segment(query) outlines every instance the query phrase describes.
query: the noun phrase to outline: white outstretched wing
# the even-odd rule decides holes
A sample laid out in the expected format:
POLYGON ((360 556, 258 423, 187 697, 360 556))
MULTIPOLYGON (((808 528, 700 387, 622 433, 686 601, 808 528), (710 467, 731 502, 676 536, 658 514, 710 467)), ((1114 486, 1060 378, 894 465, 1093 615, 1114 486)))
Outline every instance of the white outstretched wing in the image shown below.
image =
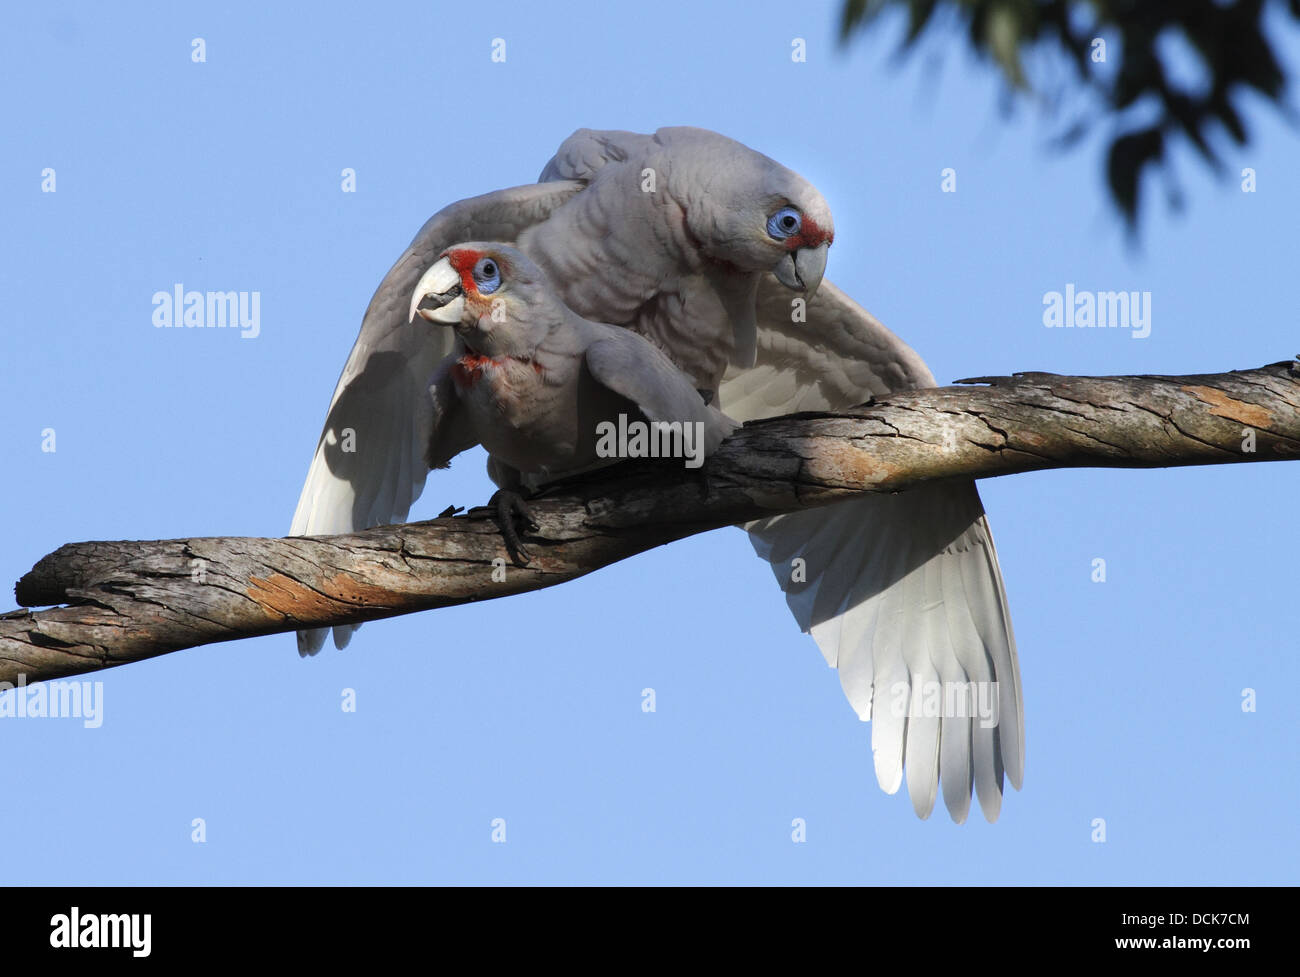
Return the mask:
MULTIPOLYGON (((436 365, 449 353, 455 333, 408 322, 410 295, 422 274, 444 248, 465 240, 513 240, 526 228, 543 220, 582 188, 582 182, 559 181, 511 188, 460 201, 439 212, 426 223, 381 282, 366 311, 358 337, 340 376, 293 520, 290 536, 338 534, 404 520, 423 487, 427 469, 424 458, 432 423, 432 407, 427 390, 436 365)), ((324 629, 298 632, 299 653, 314 654, 324 642, 324 629)), ((344 647, 355 627, 335 628, 335 644, 344 647)))
MULTIPOLYGON (((930 486, 762 520, 746 525, 758 555, 769 561, 800 627, 812 634, 862 720, 872 720, 872 745, 878 782, 886 792, 896 792, 905 774, 916 814, 929 817, 941 782, 945 804, 956 822, 967 818, 973 784, 986 818, 993 821, 999 813, 1004 772, 1018 790, 1023 774, 1023 710, 1014 636, 994 544, 974 482, 930 486)), ((792 321, 792 293, 765 277, 758 298, 759 348, 755 368, 729 375, 721 387, 721 408, 742 421, 798 411, 845 408, 892 390, 934 385, 934 379, 916 353, 829 282, 824 282, 806 311, 806 321, 792 321)))

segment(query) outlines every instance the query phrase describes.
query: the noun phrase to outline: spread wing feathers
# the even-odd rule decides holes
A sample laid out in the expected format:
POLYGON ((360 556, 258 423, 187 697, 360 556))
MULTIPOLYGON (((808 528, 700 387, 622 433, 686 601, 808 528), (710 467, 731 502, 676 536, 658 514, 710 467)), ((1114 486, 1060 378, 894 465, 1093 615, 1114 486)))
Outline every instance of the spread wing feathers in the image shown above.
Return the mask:
MULTIPOLYGON (((423 227, 384 278, 370 301, 357 339, 334 391, 325 423, 293 520, 290 536, 338 534, 404 520, 423 487, 427 468, 424 461, 434 415, 427 391, 435 366, 450 352, 454 332, 408 321, 409 300, 420 276, 444 248, 464 240, 514 240, 523 229, 542 220, 581 189, 583 184, 567 181, 510 188, 458 202, 437 213, 423 227)), ((298 632, 299 654, 314 654, 324 643, 324 630, 298 632)), ((335 628, 335 644, 344 647, 355 627, 335 628)))
POLYGON ((802 313, 794 303, 801 300, 769 273, 761 277, 756 301, 758 344, 755 366, 747 371, 729 369, 721 388, 722 407, 733 416, 744 421, 808 410, 834 409, 861 404, 873 394, 937 384, 919 355, 829 281, 824 281, 802 313))
MULTIPOLYGON (((1014 636, 994 544, 974 483, 927 486, 901 494, 872 496, 827 508, 783 515, 747 525, 756 552, 770 562, 800 628, 811 633, 830 665, 837 668, 847 698, 863 720, 871 720, 874 763, 880 787, 892 794, 905 777, 917 815, 929 816, 941 783, 945 805, 956 822, 966 820, 973 786, 986 818, 994 821, 1000 809, 1004 773, 1019 790, 1023 772, 1023 711, 1014 636)), ((791 296, 777 281, 765 279, 759 286, 759 355, 755 369, 729 376, 721 387, 722 407, 741 419, 851 406, 892 390, 935 384, 920 357, 828 281, 823 283, 801 322, 791 318, 791 296)))
POLYGON ((703 424, 705 455, 711 454, 722 440, 740 426, 734 420, 707 404, 688 378, 655 346, 640 336, 627 330, 609 326, 605 336, 590 344, 586 349, 585 362, 592 375, 599 383, 636 404, 651 422, 703 424))
POLYGON ((946 806, 956 822, 966 820, 973 781, 986 819, 995 821, 1000 809, 1004 771, 1018 790, 1023 772, 1023 710, 1014 637, 992 538, 973 483, 922 487, 896 495, 871 497, 825 509, 787 514, 750 525, 750 538, 758 554, 771 564, 800 628, 811 633, 829 664, 838 669, 845 694, 861 719, 873 721, 872 746, 877 780, 886 793, 897 792, 906 769, 908 789, 918 816, 930 815, 940 782, 946 806))

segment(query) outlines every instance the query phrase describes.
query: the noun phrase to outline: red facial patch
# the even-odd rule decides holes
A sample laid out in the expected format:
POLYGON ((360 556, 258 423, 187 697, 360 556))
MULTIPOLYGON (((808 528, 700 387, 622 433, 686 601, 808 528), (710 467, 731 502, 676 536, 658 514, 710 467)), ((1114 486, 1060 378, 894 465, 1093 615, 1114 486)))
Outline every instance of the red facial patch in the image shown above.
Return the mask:
POLYGON ((462 286, 467 296, 479 294, 472 275, 472 270, 479 260, 484 257, 484 253, 470 249, 454 249, 443 253, 452 266, 461 276, 462 286))
POLYGON ((833 242, 833 232, 829 233, 825 232, 812 218, 805 215, 802 220, 802 225, 799 233, 787 239, 784 243, 789 250, 794 250, 805 247, 817 247, 823 244, 829 244, 833 242))

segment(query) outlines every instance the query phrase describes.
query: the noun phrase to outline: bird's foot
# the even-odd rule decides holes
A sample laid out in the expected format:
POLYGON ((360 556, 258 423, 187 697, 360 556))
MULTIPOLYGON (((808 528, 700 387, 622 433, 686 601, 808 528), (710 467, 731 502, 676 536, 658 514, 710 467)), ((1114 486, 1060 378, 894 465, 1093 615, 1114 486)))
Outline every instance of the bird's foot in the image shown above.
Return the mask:
POLYGON ((536 531, 539 527, 534 515, 521 494, 512 490, 502 489, 496 492, 489 501, 489 505, 494 511, 495 520, 501 532, 507 550, 513 563, 519 567, 527 567, 532 557, 520 541, 517 526, 521 526, 527 531, 536 531))

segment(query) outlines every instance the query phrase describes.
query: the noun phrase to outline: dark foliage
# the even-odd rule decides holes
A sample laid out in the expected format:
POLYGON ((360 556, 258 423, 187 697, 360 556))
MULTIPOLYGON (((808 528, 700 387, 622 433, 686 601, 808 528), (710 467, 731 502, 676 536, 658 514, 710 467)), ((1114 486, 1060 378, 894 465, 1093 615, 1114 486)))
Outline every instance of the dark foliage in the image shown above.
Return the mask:
MULTIPOLYGON (((1247 90, 1260 94, 1290 118, 1293 112, 1283 100, 1288 77, 1264 31, 1265 13, 1274 7, 1280 17, 1300 20, 1300 0, 846 0, 841 17, 841 41, 845 41, 887 9, 905 8, 909 22, 903 51, 911 50, 929 27, 944 19, 962 26, 974 51, 998 64, 1013 89, 1033 89, 1023 66, 1028 55, 1068 64, 1066 74, 1097 96, 1089 101, 1102 107, 1065 123, 1060 142, 1069 146, 1100 121, 1112 126, 1106 168, 1111 195, 1131 231, 1137 224, 1142 173, 1150 166, 1169 175, 1171 135, 1185 136, 1208 166, 1222 172, 1222 161, 1210 138, 1217 125, 1238 145, 1247 145, 1248 133, 1241 105, 1247 90), (1204 78, 1193 86, 1179 85, 1159 51, 1157 39, 1167 33, 1176 35, 1201 58, 1204 78), (1108 64, 1094 62, 1094 38, 1105 40, 1108 64)), ((1061 99, 1048 97, 1044 103, 1058 109, 1061 99)))

